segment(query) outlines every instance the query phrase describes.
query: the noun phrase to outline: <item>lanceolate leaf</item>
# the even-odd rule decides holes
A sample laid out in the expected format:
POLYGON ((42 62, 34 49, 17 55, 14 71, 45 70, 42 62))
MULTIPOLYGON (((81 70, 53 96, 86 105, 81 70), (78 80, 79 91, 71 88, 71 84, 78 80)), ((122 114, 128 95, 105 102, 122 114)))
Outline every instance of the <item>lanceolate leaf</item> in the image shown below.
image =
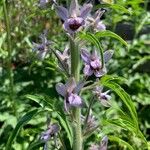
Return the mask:
POLYGON ((27 94, 29 95, 25 95, 25 97, 37 103, 42 107, 44 108, 45 107, 49 107, 47 108, 52 109, 53 106, 52 103, 51 103, 47 100, 43 97, 45 96, 37 95, 33 95, 27 94))
POLYGON ((18 134, 21 128, 26 124, 37 114, 38 110, 39 109, 35 109, 25 114, 18 122, 15 128, 12 132, 7 142, 6 146, 6 150, 10 150, 13 142, 16 137, 18 134))
POLYGON ((98 8, 111 8, 117 11, 122 11, 120 12, 131 14, 131 13, 132 12, 128 11, 129 10, 124 7, 120 5, 116 4, 101 4, 95 7, 98 8))
POLYGON ((128 148, 128 150, 135 150, 130 144, 123 140, 118 137, 113 136, 109 136, 109 140, 112 141, 117 142, 120 146, 128 148))
POLYGON ((102 84, 107 87, 108 87, 117 93, 117 94, 120 98, 124 104, 127 110, 128 113, 128 111, 131 113, 128 115, 132 117, 130 118, 132 118, 137 129, 138 129, 138 127, 137 114, 134 106, 130 97, 124 90, 125 89, 120 88, 122 87, 116 83, 112 81, 108 81, 110 82, 102 82, 102 84))
MULTIPOLYGON (((67 134, 68 138, 70 142, 70 145, 72 145, 73 134, 70 126, 66 116, 63 113, 63 111, 62 113, 59 107, 59 111, 57 107, 56 109, 54 102, 51 101, 55 101, 49 98, 49 97, 45 95, 46 96, 36 95, 28 95, 30 94, 27 95, 25 96, 31 100, 35 101, 37 103, 43 108, 48 108, 49 111, 55 111, 55 112, 57 115, 59 121, 62 126, 65 130, 67 134)), ((41 144, 38 142, 32 144, 34 147, 34 144, 41 144)))
POLYGON ((104 30, 106 31, 101 31, 96 33, 95 36, 98 38, 107 37, 111 37, 117 39, 119 41, 121 41, 119 42, 123 44, 127 47, 128 47, 127 43, 125 42, 127 41, 125 41, 119 36, 113 32, 112 32, 108 30, 104 30))

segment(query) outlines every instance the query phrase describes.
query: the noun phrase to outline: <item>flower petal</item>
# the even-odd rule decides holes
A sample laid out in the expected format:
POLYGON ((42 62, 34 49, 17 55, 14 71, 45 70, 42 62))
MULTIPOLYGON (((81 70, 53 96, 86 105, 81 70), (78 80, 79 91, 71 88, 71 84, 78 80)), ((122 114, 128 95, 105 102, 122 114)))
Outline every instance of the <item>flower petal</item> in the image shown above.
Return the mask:
POLYGON ((108 50, 104 52, 104 62, 107 63, 112 57, 114 53, 114 51, 112 50, 108 50))
POLYGON ((56 85, 56 90, 60 95, 64 97, 66 94, 66 88, 64 84, 60 83, 59 83, 57 84, 56 85))
POLYGON ((87 50, 83 49, 81 49, 81 56, 84 62, 88 64, 90 63, 90 54, 87 50))
POLYGON ((106 75, 106 71, 107 72, 105 67, 102 69, 98 70, 94 70, 94 74, 96 77, 100 77, 104 75, 105 73, 106 75))
POLYGON ((84 20, 86 18, 91 11, 93 6, 92 4, 87 4, 83 5, 83 7, 81 9, 80 15, 84 20))
POLYGON ((69 10, 70 17, 77 17, 79 13, 79 5, 77 0, 71 0, 71 2, 69 10))
POLYGON ((77 85, 74 90, 74 93, 78 94, 83 87, 84 87, 85 83, 84 81, 80 81, 77 85))
POLYGON ((90 65, 85 65, 84 70, 83 71, 86 76, 91 76, 93 74, 93 70, 91 69, 90 65))
POLYGON ((97 69, 97 68, 101 68, 101 61, 100 63, 99 59, 95 59, 95 60, 90 62, 90 66, 91 64, 92 68, 97 69))
POLYGON ((106 28, 105 23, 104 25, 101 21, 97 23, 96 28, 98 31, 102 31, 106 30, 106 28))
POLYGON ((74 78, 70 78, 69 80, 68 78, 68 81, 65 85, 66 89, 68 94, 72 93, 76 86, 76 83, 74 78))
POLYGON ((104 136, 102 139, 99 150, 107 150, 108 138, 107 136, 104 136))
POLYGON ((82 106, 82 101, 80 97, 76 94, 71 93, 71 94, 68 98, 69 105, 74 107, 78 107, 82 106))
POLYGON ((92 52, 92 53, 91 57, 95 59, 99 59, 97 51, 94 49, 92 52))
POLYGON ((63 25, 64 30, 71 34, 75 32, 76 31, 71 30, 69 26, 68 20, 66 20, 63 25))
POLYGON ((67 19, 69 15, 68 16, 68 11, 65 7, 61 6, 56 6, 56 11, 58 15, 63 21, 67 20, 67 19))

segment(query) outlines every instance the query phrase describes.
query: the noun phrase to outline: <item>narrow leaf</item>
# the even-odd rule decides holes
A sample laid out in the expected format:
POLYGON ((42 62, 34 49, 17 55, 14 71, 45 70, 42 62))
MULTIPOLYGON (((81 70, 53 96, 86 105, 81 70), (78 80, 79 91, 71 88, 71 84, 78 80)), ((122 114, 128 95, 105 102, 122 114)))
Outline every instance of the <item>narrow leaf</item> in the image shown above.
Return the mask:
POLYGON ((95 34, 97 38, 107 37, 111 37, 116 39, 121 42, 121 43, 127 47, 128 47, 128 44, 125 42, 127 41, 125 41, 119 36, 113 32, 112 32, 108 30, 104 30, 106 31, 102 31, 98 32, 95 34))
POLYGON ((96 8, 111 8, 117 11, 120 11, 124 13, 131 14, 131 12, 129 10, 122 6, 118 4, 99 4, 101 5, 97 5, 96 8))
POLYGON ((21 128, 26 124, 37 114, 38 110, 39 109, 35 109, 25 114, 18 122, 15 128, 12 132, 7 142, 6 146, 6 150, 10 150, 11 147, 14 140, 18 134, 21 128))
POLYGON ((116 83, 112 81, 107 81, 109 82, 101 82, 101 84, 102 84, 107 87, 108 87, 117 93, 119 97, 120 97, 122 101, 125 105, 128 111, 129 111, 132 118, 135 124, 135 125, 137 128, 138 130, 138 127, 137 114, 134 106, 132 101, 130 97, 124 90, 125 89, 120 88, 122 87, 116 83))
POLYGON ((123 147, 126 147, 130 150, 135 150, 130 144, 123 140, 118 137, 112 136, 108 136, 110 141, 112 141, 116 142, 123 147))

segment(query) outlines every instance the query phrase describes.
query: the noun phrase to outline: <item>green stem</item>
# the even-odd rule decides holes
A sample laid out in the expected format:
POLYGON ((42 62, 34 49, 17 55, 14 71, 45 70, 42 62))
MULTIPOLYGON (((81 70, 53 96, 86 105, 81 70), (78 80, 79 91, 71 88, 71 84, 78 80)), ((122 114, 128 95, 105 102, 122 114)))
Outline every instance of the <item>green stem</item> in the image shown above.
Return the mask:
MULTIPOLYGON (((73 150, 82 150, 82 138, 81 121, 81 109, 79 108, 74 108, 73 113, 74 118, 73 125, 73 135, 74 133, 73 141, 74 139, 73 144, 73 150)), ((76 44, 73 38, 70 38, 70 43, 71 59, 71 74, 75 79, 77 83, 79 80, 80 63, 80 56, 78 46, 77 42, 76 44)))
POLYGON ((12 61, 11 50, 12 52, 11 39, 10 24, 9 20, 8 9, 7 9, 5 0, 3 0, 3 8, 5 23, 7 35, 7 50, 8 48, 7 52, 8 50, 7 66, 8 70, 9 86, 9 98, 12 103, 13 110, 15 115, 16 115, 16 106, 14 102, 14 98, 13 98, 14 96, 14 94, 13 81, 14 83, 13 78, 13 74, 12 65, 12 61))

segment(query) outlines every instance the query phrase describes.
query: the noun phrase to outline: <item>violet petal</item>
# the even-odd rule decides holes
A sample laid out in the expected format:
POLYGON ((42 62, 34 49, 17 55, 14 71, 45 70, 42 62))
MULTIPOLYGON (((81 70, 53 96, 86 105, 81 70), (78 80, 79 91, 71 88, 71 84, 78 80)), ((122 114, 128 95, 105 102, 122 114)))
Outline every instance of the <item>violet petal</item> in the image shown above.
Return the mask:
POLYGON ((107 136, 104 136, 102 139, 101 143, 100 148, 99 150, 107 150, 108 138, 107 136))
POLYGON ((104 69, 96 70, 94 70, 94 74, 96 77, 100 77, 104 75, 105 73, 106 75, 106 69, 102 68, 104 69))
POLYGON ((56 11, 58 15, 63 21, 67 20, 68 16, 69 18, 68 11, 65 7, 61 6, 56 6, 56 11))
POLYGON ((81 81, 77 84, 77 85, 74 90, 74 93, 78 94, 80 91, 84 86, 85 82, 81 81))
POLYGON ((76 86, 76 83, 74 78, 70 78, 69 80, 68 78, 68 82, 65 84, 66 90, 67 88, 67 93, 70 93, 68 94, 72 93, 76 86))
POLYGON ((56 90, 60 95, 64 97, 66 94, 66 88, 64 84, 60 83, 59 83, 57 84, 56 85, 56 90))
POLYGON ((91 76, 93 74, 93 70, 91 69, 90 65, 85 65, 84 70, 83 71, 86 76, 91 76))
POLYGON ((89 64, 90 62, 90 54, 87 50, 83 49, 81 51, 81 57, 85 63, 89 64))
POLYGON ((86 18, 91 11, 93 6, 91 5, 93 4, 87 4, 83 5, 83 7, 81 9, 81 13, 80 11, 81 14, 80 15, 84 20, 86 18))
POLYGON ((98 31, 102 31, 106 30, 106 28, 105 23, 104 25, 101 21, 97 23, 96 28, 98 31))
POLYGON ((70 106, 77 107, 83 106, 82 105, 82 101, 80 97, 76 94, 70 93, 72 94, 68 97, 68 101, 70 105, 70 106))
POLYGON ((77 0, 71 0, 71 2, 69 10, 70 17, 77 17, 79 13, 79 5, 77 0))
POLYGON ((75 32, 74 31, 70 29, 68 20, 66 20, 63 25, 63 27, 65 30, 66 31, 71 34, 75 32))
POLYGON ((114 51, 112 50, 108 50, 104 52, 104 62, 107 63, 112 57, 114 53, 114 51))

